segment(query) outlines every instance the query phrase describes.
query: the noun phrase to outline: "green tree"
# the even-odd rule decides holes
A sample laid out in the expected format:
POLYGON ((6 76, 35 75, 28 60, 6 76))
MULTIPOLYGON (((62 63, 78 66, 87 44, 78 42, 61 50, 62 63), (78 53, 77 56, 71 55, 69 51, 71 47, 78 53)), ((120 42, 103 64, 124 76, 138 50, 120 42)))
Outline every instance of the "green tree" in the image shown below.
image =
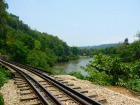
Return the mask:
POLYGON ((72 54, 77 56, 79 53, 79 51, 77 47, 71 47, 71 50, 72 54))
POLYGON ((127 37, 124 41, 124 43, 126 46, 130 43, 129 42, 127 37))
POLYGON ((1 47, 5 45, 6 43, 6 25, 7 15, 6 8, 8 8, 8 5, 6 4, 4 0, 0 0, 0 45, 1 47))
POLYGON ((130 45, 131 49, 130 51, 132 52, 131 56, 132 56, 134 60, 139 60, 140 58, 140 40, 137 40, 135 41, 130 45))
POLYGON ((37 67, 39 67, 47 69, 49 68, 49 65, 47 61, 47 57, 46 54, 40 51, 36 50, 31 50, 28 54, 27 59, 27 63, 32 66, 37 67))
MULTIPOLYGON (((28 35, 21 32, 20 34, 22 35, 18 35, 15 39, 16 39, 24 43, 25 47, 26 46, 31 50, 35 48, 36 46, 36 42, 34 38, 28 35)), ((19 32, 18 31, 18 33, 19 33, 19 32)), ((12 36, 13 36, 13 35, 12 34, 12 36)), ((15 35, 14 34, 14 36, 15 36, 15 35)), ((13 41, 13 38, 12 39, 13 41)))
POLYGON ((57 60, 58 58, 52 50, 48 48, 47 47, 45 53, 46 57, 46 61, 49 65, 50 66, 54 66, 57 62, 57 60))
POLYGON ((140 41, 140 33, 140 32, 137 32, 136 37, 138 37, 140 41))
POLYGON ((86 71, 88 71, 92 74, 98 73, 99 76, 99 74, 102 75, 102 73, 106 73, 104 75, 111 77, 111 79, 110 84, 115 85, 120 84, 118 85, 122 85, 126 81, 127 81, 131 78, 133 78, 136 73, 134 73, 135 68, 131 68, 132 66, 131 64, 127 64, 123 63, 119 57, 113 57, 106 55, 101 54, 94 56, 94 60, 90 62, 86 69, 86 71))
POLYGON ((27 46, 24 46, 24 43, 20 41, 16 40, 13 42, 9 43, 8 48, 9 46, 9 51, 11 58, 12 59, 17 62, 22 63, 26 63, 26 61, 27 55, 29 51, 27 46))

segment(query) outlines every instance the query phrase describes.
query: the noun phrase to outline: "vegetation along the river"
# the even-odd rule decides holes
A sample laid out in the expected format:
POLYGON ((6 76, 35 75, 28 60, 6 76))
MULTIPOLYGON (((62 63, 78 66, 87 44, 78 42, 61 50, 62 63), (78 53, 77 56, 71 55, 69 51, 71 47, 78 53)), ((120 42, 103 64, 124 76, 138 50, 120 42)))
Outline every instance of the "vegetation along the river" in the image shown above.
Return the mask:
POLYGON ((116 47, 111 47, 103 49, 98 50, 94 56, 93 60, 84 68, 84 67, 82 68, 90 74, 87 76, 82 75, 80 72, 75 72, 69 73, 72 75, 78 77, 76 78, 85 79, 91 81, 96 84, 105 85, 121 86, 140 92, 140 39, 140 33, 136 33, 138 34, 136 35, 139 39, 134 41, 133 43, 129 43, 127 38, 125 39, 123 43, 121 43, 116 47))

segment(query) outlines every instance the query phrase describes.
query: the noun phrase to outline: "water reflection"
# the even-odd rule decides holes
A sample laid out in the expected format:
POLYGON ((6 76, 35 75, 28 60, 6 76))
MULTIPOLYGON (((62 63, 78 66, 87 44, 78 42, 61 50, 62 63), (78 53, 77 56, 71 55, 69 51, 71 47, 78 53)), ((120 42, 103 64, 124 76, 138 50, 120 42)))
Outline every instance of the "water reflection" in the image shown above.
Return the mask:
POLYGON ((86 73, 82 68, 79 67, 82 66, 86 67, 86 66, 89 62, 90 60, 91 62, 92 58, 79 58, 81 59, 70 61, 71 62, 60 63, 51 68, 51 69, 54 73, 55 74, 68 74, 73 71, 80 71, 83 75, 87 75, 87 71, 86 73))

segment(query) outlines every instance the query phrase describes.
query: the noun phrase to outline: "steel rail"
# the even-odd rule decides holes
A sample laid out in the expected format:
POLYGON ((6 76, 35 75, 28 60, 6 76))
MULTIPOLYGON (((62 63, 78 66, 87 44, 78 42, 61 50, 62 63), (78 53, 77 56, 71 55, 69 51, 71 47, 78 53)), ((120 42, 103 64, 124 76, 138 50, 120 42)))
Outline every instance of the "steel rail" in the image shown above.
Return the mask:
MULTIPOLYGON (((72 97, 77 101, 82 104, 86 104, 87 105, 87 104, 98 105, 103 105, 101 103, 95 100, 90 98, 79 92, 71 88, 64 84, 63 84, 60 82, 54 79, 48 75, 42 72, 30 67, 23 65, 19 64, 19 66, 23 67, 24 68, 25 68, 31 72, 36 74, 37 75, 41 77, 47 81, 48 81, 57 87, 61 90, 65 92, 72 97)), ((18 64, 16 62, 17 66, 18 66, 18 64)))
POLYGON ((52 101, 53 99, 53 103, 54 101, 56 105, 64 105, 54 96, 46 89, 45 88, 44 86, 43 86, 36 80, 29 75, 23 72, 24 71, 19 71, 21 72, 35 82, 45 93, 45 94, 49 96, 52 101))
POLYGON ((39 91, 29 79, 27 79, 27 77, 22 73, 16 70, 16 71, 20 73, 28 83, 32 88, 35 92, 41 101, 41 103, 42 101, 44 105, 50 105, 50 104, 46 99, 39 91))
POLYGON ((3 62, 4 64, 9 66, 11 68, 15 70, 19 73, 26 79, 29 84, 31 84, 31 86, 37 94, 43 103, 45 105, 50 105, 50 104, 47 100, 39 91, 33 84, 30 80, 27 79, 27 77, 31 79, 33 81, 44 91, 47 96, 49 96, 50 99, 57 105, 64 105, 54 96, 46 89, 44 88, 46 87, 44 87, 36 80, 29 75, 25 73, 17 68, 5 62, 3 62))
POLYGON ((73 93, 69 91, 60 85, 54 82, 40 74, 36 72, 32 71, 33 73, 41 77, 47 81, 52 84, 56 87, 58 88, 65 93, 70 96, 74 99, 79 103, 83 105, 90 105, 90 103, 84 100, 79 97, 78 97, 73 93))
POLYGON ((35 92, 41 101, 44 105, 50 105, 50 102, 49 104, 48 100, 45 99, 45 98, 33 84, 27 77, 16 68, 2 61, 0 62, 8 66, 16 71, 20 74, 21 74, 21 76, 25 79, 35 92))
MULTIPOLYGON (((68 95, 75 99, 76 101, 82 105, 90 105, 90 103, 78 97, 74 94, 73 93, 66 90, 65 88, 61 87, 61 85, 59 85, 54 82, 53 82, 50 80, 46 78, 41 74, 43 72, 38 71, 38 73, 33 70, 33 71, 27 67, 24 67, 24 69, 26 69, 27 71, 27 69, 31 72, 39 76, 47 81, 52 84, 56 87, 60 89, 60 90, 64 92, 68 95)), ((25 65, 21 65, 21 64, 19 65, 23 67, 25 65)))

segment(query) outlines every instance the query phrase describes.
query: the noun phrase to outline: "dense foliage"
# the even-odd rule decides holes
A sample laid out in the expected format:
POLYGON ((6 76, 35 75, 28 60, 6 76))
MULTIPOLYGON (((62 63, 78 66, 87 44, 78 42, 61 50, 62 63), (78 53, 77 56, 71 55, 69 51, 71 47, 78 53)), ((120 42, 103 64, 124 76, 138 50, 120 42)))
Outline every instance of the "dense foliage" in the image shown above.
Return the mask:
MULTIPOLYGON (((106 48, 101 50, 95 51, 97 52, 92 61, 84 68, 89 74, 88 76, 84 76, 79 72, 72 72, 71 75, 73 75, 77 77, 77 78, 90 80, 91 81, 94 83, 102 85, 106 85, 121 86, 140 92, 140 40, 136 40, 132 43, 130 44, 128 43, 128 39, 126 38, 123 43, 120 43, 118 47, 114 47, 106 48)), ((139 33, 138 35, 140 35, 139 33)))
POLYGON ((36 67, 49 68, 47 67, 52 66, 56 63, 59 62, 63 62, 68 61, 71 59, 75 59, 77 56, 73 49, 73 47, 69 47, 66 43, 59 39, 58 37, 50 35, 46 33, 42 33, 35 30, 32 30, 26 25, 17 18, 17 16, 11 15, 9 15, 9 18, 7 24, 8 24, 7 27, 6 41, 7 47, 6 52, 9 53, 10 59, 11 59, 17 62, 31 65, 36 67))
POLYGON ((104 44, 91 46, 84 46, 78 48, 85 49, 103 49, 109 47, 117 47, 119 43, 112 43, 110 44, 104 44))
POLYGON ((59 62, 65 62, 73 59, 77 59, 78 57, 77 47, 70 47, 63 41, 56 36, 51 35, 47 33, 42 33, 36 30, 32 30, 27 24, 24 24, 20 19, 19 21, 19 17, 15 15, 7 13, 6 8, 7 8, 7 4, 2 0, 0 2, 0 53, 3 54, 8 55, 9 59, 19 63, 26 64, 36 67, 39 67, 47 69, 51 66, 52 66, 59 62))

